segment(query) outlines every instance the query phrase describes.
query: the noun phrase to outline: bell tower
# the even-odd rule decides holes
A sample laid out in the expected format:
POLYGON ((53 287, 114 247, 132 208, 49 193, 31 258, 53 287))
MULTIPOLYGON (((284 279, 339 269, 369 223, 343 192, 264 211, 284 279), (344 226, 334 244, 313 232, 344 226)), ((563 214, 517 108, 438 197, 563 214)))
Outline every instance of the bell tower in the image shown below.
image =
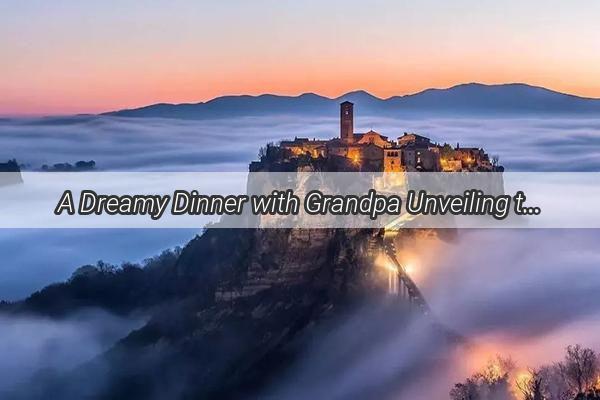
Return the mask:
POLYGON ((340 104, 340 136, 343 141, 351 144, 354 140, 353 114, 353 102, 345 101, 340 104))

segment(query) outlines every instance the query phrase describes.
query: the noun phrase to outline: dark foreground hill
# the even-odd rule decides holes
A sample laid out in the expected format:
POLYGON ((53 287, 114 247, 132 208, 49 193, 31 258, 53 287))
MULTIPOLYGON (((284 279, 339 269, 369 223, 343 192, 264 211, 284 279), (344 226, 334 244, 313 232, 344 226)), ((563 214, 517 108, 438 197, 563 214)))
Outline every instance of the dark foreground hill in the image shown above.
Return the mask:
POLYGON ((109 112, 108 115, 127 117, 151 117, 193 119, 210 119, 253 116, 288 115, 333 116, 338 112, 338 106, 341 101, 348 100, 353 102, 367 115, 399 117, 427 115, 482 116, 557 115, 600 116, 600 100, 575 96, 524 84, 511 84, 489 85, 471 83, 459 85, 446 89, 429 89, 415 94, 381 99, 363 91, 351 92, 333 99, 310 93, 297 96, 281 96, 268 94, 259 96, 224 96, 205 102, 190 104, 156 104, 139 108, 109 112))
MULTIPOLYGON (((46 288, 20 303, 4 306, 5 312, 56 316, 64 316, 86 307, 98 307, 121 313, 128 313, 143 310, 151 315, 147 324, 121 340, 108 352, 66 374, 40 371, 33 385, 18 386, 14 392, 3 394, 3 398, 54 398, 135 399, 250 398, 271 389, 302 356, 307 343, 327 334, 358 308, 370 303, 379 304, 387 297, 381 288, 368 245, 378 240, 379 230, 292 229, 278 230, 235 230, 211 229, 190 242, 175 259, 167 253, 142 269, 129 266, 116 270, 103 266, 79 270, 68 282, 46 288)), ((406 326, 415 314, 401 302, 388 303, 383 307, 376 307, 377 321, 386 321, 386 329, 367 325, 368 341, 397 332, 399 327, 406 326)), ((391 384, 395 386, 409 378, 407 371, 397 371, 391 384)), ((430 328, 437 340, 445 341, 447 336, 431 322, 430 328)))

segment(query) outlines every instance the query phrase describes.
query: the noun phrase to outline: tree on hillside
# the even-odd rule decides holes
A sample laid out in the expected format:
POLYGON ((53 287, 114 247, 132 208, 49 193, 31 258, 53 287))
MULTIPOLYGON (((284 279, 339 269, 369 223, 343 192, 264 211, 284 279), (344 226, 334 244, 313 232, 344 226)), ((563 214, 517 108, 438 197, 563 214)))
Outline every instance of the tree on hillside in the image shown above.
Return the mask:
POLYGON ((560 364, 556 364, 543 366, 538 369, 538 373, 542 378, 545 397, 548 400, 572 400, 576 394, 568 384, 561 367, 560 364))
POLYGON ((480 371, 474 374, 463 382, 455 384, 450 393, 450 399, 455 400, 503 400, 514 399, 516 394, 522 400, 600 400, 600 361, 597 354, 591 349, 583 348, 580 344, 566 347, 566 354, 563 361, 550 365, 543 366, 536 369, 529 369, 527 373, 518 375, 514 381, 515 385, 511 391, 511 376, 515 376, 515 363, 509 358, 503 358, 499 356, 492 360, 480 371))
POLYGON ((546 397, 544 395, 544 384, 545 384, 543 376, 538 370, 529 369, 527 374, 517 377, 516 381, 516 385, 519 391, 521 392, 523 400, 546 400, 546 397))
POLYGON ((453 400, 503 400, 514 399, 510 389, 509 378, 511 374, 515 369, 515 365, 511 358, 505 358, 498 356, 489 361, 482 370, 474 374, 464 382, 456 384, 450 392, 450 398, 453 400))
POLYGON ((594 387, 599 370, 598 363, 598 358, 595 352, 591 349, 587 348, 583 348, 579 345, 566 347, 567 353, 563 362, 558 364, 570 387, 577 393, 584 393, 594 387))
POLYGON ((478 382, 472 378, 467 378, 464 383, 458 383, 451 389, 450 394, 450 398, 453 400, 475 400, 479 399, 478 386, 478 382))

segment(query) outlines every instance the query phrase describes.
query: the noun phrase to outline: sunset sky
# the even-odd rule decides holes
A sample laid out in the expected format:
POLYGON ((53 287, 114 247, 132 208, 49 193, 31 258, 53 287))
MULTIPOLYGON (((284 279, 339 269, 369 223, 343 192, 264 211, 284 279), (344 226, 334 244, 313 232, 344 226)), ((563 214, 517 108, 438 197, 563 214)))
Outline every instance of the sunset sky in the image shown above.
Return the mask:
POLYGON ((600 97, 600 0, 452 0, 401 1, 397 0, 342 1, 306 0, 226 0, 204 1, 161 0, 149 1, 3 0, 0 4, 0 115, 97 112, 162 102, 196 102, 227 94, 251 94, 272 93, 296 95, 308 91, 334 97, 351 90, 363 89, 381 97, 412 93, 431 87, 446 87, 472 81, 487 83, 523 82, 589 97, 600 97))

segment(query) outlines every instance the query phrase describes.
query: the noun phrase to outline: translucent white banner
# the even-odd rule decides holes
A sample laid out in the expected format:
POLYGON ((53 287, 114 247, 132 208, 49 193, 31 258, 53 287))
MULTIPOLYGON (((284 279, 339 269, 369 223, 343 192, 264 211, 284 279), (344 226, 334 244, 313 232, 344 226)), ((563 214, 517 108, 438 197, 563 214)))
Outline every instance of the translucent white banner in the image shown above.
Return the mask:
POLYGON ((0 228, 192 228, 208 226, 219 228, 537 228, 600 228, 600 173, 332 173, 308 172, 278 173, 208 172, 199 173, 85 172, 66 173, 31 172, 22 174, 0 173, 0 228))

